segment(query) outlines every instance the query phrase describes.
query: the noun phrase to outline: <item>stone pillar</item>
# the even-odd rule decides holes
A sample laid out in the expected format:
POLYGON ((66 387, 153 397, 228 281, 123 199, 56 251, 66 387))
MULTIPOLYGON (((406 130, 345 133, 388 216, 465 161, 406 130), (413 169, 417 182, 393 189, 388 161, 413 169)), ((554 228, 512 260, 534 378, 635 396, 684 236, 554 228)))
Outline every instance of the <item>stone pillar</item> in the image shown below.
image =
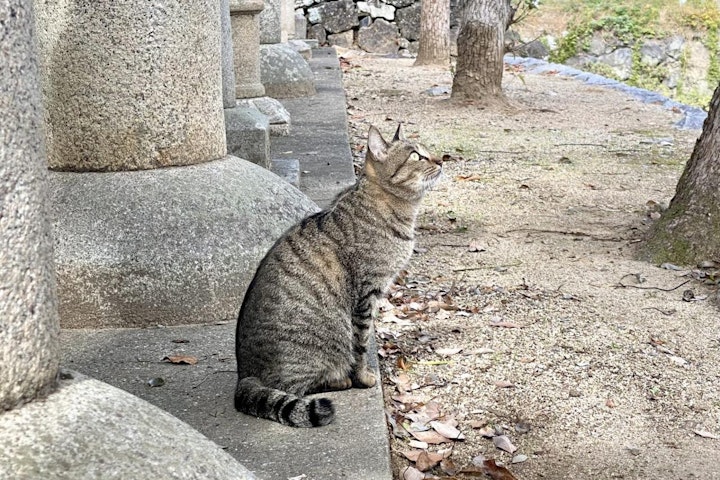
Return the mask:
POLYGON ((296 38, 295 25, 295 0, 281 0, 281 41, 286 42, 296 38))
POLYGON ((281 27, 281 20, 282 0, 266 0, 264 9, 260 14, 259 20, 260 24, 260 44, 274 44, 282 42, 281 27))
POLYGON ((274 99, 265 96, 265 89, 261 81, 260 58, 260 23, 259 16, 264 7, 263 0, 230 0, 230 15, 232 31, 233 54, 236 83, 237 106, 246 108, 248 112, 256 111, 268 118, 271 135, 288 135, 290 130, 290 116, 281 103, 274 99))
POLYGON ((55 171, 49 176, 54 233, 60 320, 63 327, 91 327, 165 325, 236 319, 244 291, 266 249, 292 223, 316 207, 309 200, 263 169, 227 154, 221 66, 221 2, 209 0, 186 2, 99 2, 92 0, 35 0, 43 81, 50 165, 55 171))
POLYGON ((47 395, 55 386, 59 360, 58 345, 59 329, 54 275, 52 267, 52 243, 46 205, 46 167, 40 103, 39 76, 33 37, 32 1, 28 0, 11 0, 4 6, 15 15, 7 15, 0 24, 0 131, 0 413, 38 397, 47 395))
POLYGON ((259 16, 264 7, 263 0, 233 0, 230 4, 230 10, 232 30, 232 38, 234 50, 234 63, 236 82, 236 98, 248 98, 261 97, 265 95, 265 90, 260 80, 260 60, 259 55, 260 23, 259 16))
POLYGON ((217 2, 203 1, 142 4, 135 9, 117 2, 99 2, 92 0, 38 0, 36 11, 42 67, 44 72, 43 91, 47 115, 48 161, 51 169, 67 171, 122 171, 195 164, 221 158, 226 154, 221 95, 220 50, 219 12, 212 23, 207 19, 209 11, 218 12, 217 2))
MULTIPOLYGON (((246 62, 250 68, 241 70, 237 73, 242 79, 242 83, 238 84, 236 80, 235 63, 235 55, 236 49, 233 48, 233 20, 231 20, 229 0, 221 0, 222 71, 223 75, 223 95, 226 136, 226 141, 229 154, 248 160, 266 168, 270 168, 270 146, 269 135, 270 129, 268 117, 254 108, 238 105, 236 100, 237 92, 264 95, 264 88, 259 81, 259 66, 257 57, 253 67, 252 62, 246 62)), ((252 15, 243 16, 236 11, 234 21, 238 35, 246 36, 253 31, 252 22, 247 21, 252 15)), ((238 55, 242 61, 248 57, 247 48, 239 49, 238 55)), ((262 8, 261 2, 255 7, 262 8)), ((259 34, 255 25, 255 35, 259 34)))
POLYGON ((226 109, 235 108, 236 104, 236 93, 235 95, 236 82, 234 66, 234 52, 232 42, 232 34, 230 14, 229 0, 220 0, 221 36, 221 61, 223 97, 223 107, 226 109))

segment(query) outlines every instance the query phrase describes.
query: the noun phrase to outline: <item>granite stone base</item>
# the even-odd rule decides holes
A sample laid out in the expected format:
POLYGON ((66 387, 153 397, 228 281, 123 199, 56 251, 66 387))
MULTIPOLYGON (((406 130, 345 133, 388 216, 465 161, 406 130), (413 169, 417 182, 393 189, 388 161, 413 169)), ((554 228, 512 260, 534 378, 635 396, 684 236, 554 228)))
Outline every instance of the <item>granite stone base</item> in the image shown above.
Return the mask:
POLYGON ((224 109, 227 146, 228 154, 244 159, 266 168, 270 167, 269 151, 270 145, 269 135, 271 130, 268 117, 255 108, 237 106, 224 109))
POLYGON ((261 81, 265 88, 266 95, 276 98, 290 98, 314 95, 315 91, 312 72, 306 60, 293 48, 285 43, 260 45, 260 65, 261 81))
POLYGON ((254 480, 256 477, 217 445, 186 424, 161 409, 124 391, 67 369, 61 375, 60 388, 43 401, 36 401, 17 409, 0 414, 0 478, 29 480, 154 479, 201 479, 254 480))
POLYGON ((220 160, 192 166, 130 172, 86 173, 52 172, 49 177, 51 216, 54 220, 55 258, 61 327, 133 327, 201 323, 234 320, 237 316, 244 293, 260 260, 273 243, 289 226, 317 209, 316 205, 296 189, 266 169, 229 155, 220 160))

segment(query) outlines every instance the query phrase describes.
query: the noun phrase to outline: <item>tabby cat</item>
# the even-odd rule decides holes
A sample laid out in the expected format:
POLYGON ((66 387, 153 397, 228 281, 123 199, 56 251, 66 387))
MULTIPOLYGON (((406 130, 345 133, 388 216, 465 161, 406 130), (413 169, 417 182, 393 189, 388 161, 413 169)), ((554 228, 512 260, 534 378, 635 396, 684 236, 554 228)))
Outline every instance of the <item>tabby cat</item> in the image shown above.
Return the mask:
POLYGON ((384 294, 413 251, 415 218, 423 195, 442 175, 442 161, 432 157, 424 147, 403 138, 399 127, 389 144, 375 127, 370 126, 364 170, 356 184, 340 193, 329 208, 306 218, 288 230, 275 244, 261 262, 245 296, 239 315, 236 333, 236 352, 239 378, 235 394, 235 408, 241 412, 296 427, 315 427, 329 424, 334 419, 334 407, 328 398, 304 398, 306 394, 353 387, 366 388, 374 386, 377 380, 367 365, 367 350, 375 301, 384 294))

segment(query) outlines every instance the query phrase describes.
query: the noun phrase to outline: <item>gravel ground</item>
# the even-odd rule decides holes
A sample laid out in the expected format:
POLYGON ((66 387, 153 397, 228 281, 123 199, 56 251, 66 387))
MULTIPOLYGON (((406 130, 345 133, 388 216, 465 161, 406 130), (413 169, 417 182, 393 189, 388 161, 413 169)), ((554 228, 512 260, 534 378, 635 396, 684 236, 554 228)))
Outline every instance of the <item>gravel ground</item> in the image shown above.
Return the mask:
POLYGON ((504 88, 514 107, 496 111, 449 101, 450 72, 412 65, 412 60, 384 58, 349 51, 341 52, 352 142, 358 165, 362 162, 367 128, 374 123, 388 138, 402 121, 406 136, 416 137, 433 151, 451 155, 445 166, 445 180, 427 196, 419 218, 416 252, 376 323, 396 478, 435 478, 556 479, 720 479, 720 324, 717 299, 717 268, 659 266, 637 261, 634 255, 646 229, 672 197, 677 180, 700 132, 675 128, 683 113, 640 101, 623 93, 547 72, 542 74, 527 73, 522 66, 507 66, 504 88))

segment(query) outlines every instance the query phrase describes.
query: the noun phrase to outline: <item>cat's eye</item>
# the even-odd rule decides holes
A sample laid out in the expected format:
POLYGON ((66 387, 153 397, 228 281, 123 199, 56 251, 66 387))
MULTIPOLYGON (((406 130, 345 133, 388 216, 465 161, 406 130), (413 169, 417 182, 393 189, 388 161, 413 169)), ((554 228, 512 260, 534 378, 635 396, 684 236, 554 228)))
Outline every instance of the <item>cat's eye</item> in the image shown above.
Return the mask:
POLYGON ((415 161, 427 160, 427 158, 423 156, 416 151, 412 151, 409 157, 410 160, 415 161))

